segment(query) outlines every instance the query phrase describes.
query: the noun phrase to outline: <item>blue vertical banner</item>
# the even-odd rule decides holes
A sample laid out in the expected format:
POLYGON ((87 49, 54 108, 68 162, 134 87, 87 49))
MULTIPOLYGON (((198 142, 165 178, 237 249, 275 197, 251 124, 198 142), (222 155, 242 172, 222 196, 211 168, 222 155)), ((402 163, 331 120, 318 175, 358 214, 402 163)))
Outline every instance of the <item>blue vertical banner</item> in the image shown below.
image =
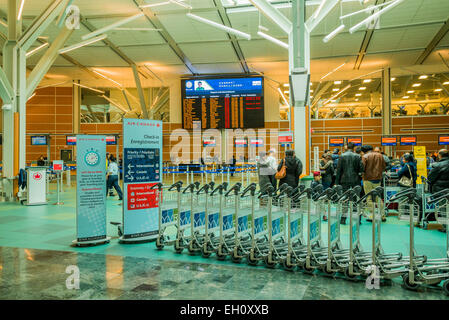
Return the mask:
POLYGON ((106 137, 99 135, 77 135, 76 166, 77 164, 77 186, 76 223, 77 237, 74 243, 77 245, 88 245, 106 243, 109 239, 106 234, 106 137))
POLYGON ((135 119, 123 119, 123 167, 124 189, 123 216, 123 236, 119 239, 122 243, 148 241, 156 238, 158 233, 159 223, 158 213, 159 199, 158 190, 150 188, 162 180, 162 121, 135 119))

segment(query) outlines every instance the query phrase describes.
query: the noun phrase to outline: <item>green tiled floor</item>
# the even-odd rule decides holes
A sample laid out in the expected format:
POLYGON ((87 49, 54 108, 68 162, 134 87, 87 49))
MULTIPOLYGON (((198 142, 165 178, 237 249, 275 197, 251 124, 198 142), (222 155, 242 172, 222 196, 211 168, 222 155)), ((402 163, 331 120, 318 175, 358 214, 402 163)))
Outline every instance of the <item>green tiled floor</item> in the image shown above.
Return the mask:
MULTIPOLYGON (((75 237, 76 210, 75 205, 75 188, 71 188, 60 196, 65 205, 58 206, 51 204, 56 201, 56 193, 51 194, 47 206, 25 206, 15 203, 0 203, 0 247, 35 249, 34 261, 39 260, 40 253, 50 265, 45 267, 61 269, 65 263, 58 260, 58 255, 81 259, 85 261, 92 257, 99 263, 93 268, 104 269, 98 276, 103 277, 98 281, 93 278, 95 274, 85 276, 84 283, 90 284, 83 295, 75 298, 159 298, 175 299, 184 296, 194 288, 202 288, 202 293, 197 292, 190 298, 218 298, 228 296, 267 299, 276 298, 281 299, 318 298, 322 299, 339 298, 328 291, 338 287, 354 293, 365 289, 363 284, 319 277, 302 276, 300 272, 292 274, 278 269, 269 271, 263 267, 251 267, 244 264, 234 264, 228 261, 218 261, 213 256, 209 259, 185 254, 176 254, 170 246, 161 251, 156 250, 154 243, 130 244, 119 244, 116 226, 109 225, 109 221, 121 221, 121 207, 117 198, 108 198, 107 205, 108 235, 112 237, 110 244, 80 248, 71 246, 71 242, 75 237), (105 269, 105 259, 112 262, 114 256, 124 261, 120 270, 113 280, 107 281, 107 291, 96 290, 97 282, 104 282, 104 272, 115 273, 105 269), (239 278, 241 272, 254 281, 249 281, 239 278), (137 274, 130 274, 127 269, 133 269, 137 274), (146 269, 146 265, 152 265, 153 271, 146 269), (275 290, 282 283, 283 291, 275 290), (136 268, 135 263, 141 264, 141 268, 136 268), (160 268, 165 269, 163 273, 157 272, 160 268), (274 276, 272 280, 268 279, 267 275, 274 276), (224 292, 221 296, 217 292, 224 292)), ((401 252, 408 254, 409 227, 406 222, 398 221, 397 217, 389 217, 387 222, 382 224, 382 243, 386 252, 401 252)), ((445 253, 445 234, 434 230, 424 230, 415 228, 416 248, 420 254, 425 254, 432 258, 444 257, 445 253)), ((382 298, 389 297, 419 299, 426 298, 446 298, 441 292, 433 292, 426 295, 409 292, 399 287, 397 280, 392 289, 384 292, 385 296, 374 293, 363 296, 382 298)), ((371 223, 363 221, 361 228, 361 240, 364 247, 369 250, 371 238, 371 223)), ((348 236, 348 227, 344 225, 341 231, 342 243, 346 247, 348 236)), ((50 287, 41 297, 53 297, 50 287)), ((55 296, 73 298, 73 294, 64 294, 55 296)), ((323 237, 326 238, 326 226, 323 222, 323 237)), ((24 290, 22 298, 31 296, 24 290)), ((5 289, 0 286, 0 298, 5 289)), ((37 289, 41 280, 35 279, 37 289)), ((358 297, 349 295, 345 298, 353 299, 358 297)), ((12 297, 10 292, 2 297, 12 297)))

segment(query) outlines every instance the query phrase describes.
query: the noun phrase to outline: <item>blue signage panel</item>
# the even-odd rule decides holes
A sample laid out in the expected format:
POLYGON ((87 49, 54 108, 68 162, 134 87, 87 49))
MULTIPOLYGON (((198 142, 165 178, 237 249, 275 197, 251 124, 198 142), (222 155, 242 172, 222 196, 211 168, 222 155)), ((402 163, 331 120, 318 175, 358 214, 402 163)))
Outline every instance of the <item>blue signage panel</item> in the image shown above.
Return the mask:
POLYGON ((77 138, 77 202, 76 211, 77 215, 76 219, 77 239, 77 243, 98 241, 106 238, 106 140, 106 136, 90 135, 78 135, 77 138))
POLYGON ((123 214, 123 233, 122 242, 131 241, 141 241, 151 239, 157 236, 159 226, 158 215, 159 200, 160 196, 158 191, 152 188, 156 183, 161 182, 162 158, 162 122, 154 120, 128 119, 123 119, 123 163, 124 191, 123 214))

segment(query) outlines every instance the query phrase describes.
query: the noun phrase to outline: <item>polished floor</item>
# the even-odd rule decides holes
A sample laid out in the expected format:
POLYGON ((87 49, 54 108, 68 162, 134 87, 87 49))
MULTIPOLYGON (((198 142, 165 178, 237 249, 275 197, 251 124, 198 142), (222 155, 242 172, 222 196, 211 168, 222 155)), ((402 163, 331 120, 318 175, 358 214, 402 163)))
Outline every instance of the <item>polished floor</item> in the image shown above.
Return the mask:
MULTIPOLYGON (((228 261, 218 261, 212 257, 208 259, 176 253, 169 247, 161 251, 156 250, 154 243, 134 244, 123 245, 118 243, 116 227, 108 225, 108 233, 112 238, 109 244, 93 247, 79 248, 70 246, 75 236, 75 189, 67 187, 61 198, 65 205, 53 205, 56 199, 55 191, 49 197, 49 205, 32 207, 22 206, 18 204, 0 203, 0 299, 223 299, 377 299, 449 299, 439 288, 424 288, 417 293, 402 288, 400 279, 382 284, 380 289, 367 290, 363 282, 354 283, 338 278, 330 278, 317 274, 311 276, 298 272, 287 272, 279 268, 272 270, 261 267, 251 267, 244 264, 238 265, 228 261), (66 281, 70 274, 66 273, 66 268, 73 265, 80 269, 80 289, 70 289, 66 288, 66 281)), ((408 253, 408 226, 394 217, 389 217, 387 223, 383 224, 382 235, 385 251, 408 253)), ((424 253, 431 257, 442 257, 445 253, 445 235, 439 231, 416 229, 416 248, 419 253, 424 253)), ((108 221, 121 221, 121 205, 115 198, 109 198, 108 203, 108 221)), ((371 224, 364 221, 362 225, 362 243, 368 248, 371 224)), ((342 238, 348 237, 347 226, 342 226, 342 238)))

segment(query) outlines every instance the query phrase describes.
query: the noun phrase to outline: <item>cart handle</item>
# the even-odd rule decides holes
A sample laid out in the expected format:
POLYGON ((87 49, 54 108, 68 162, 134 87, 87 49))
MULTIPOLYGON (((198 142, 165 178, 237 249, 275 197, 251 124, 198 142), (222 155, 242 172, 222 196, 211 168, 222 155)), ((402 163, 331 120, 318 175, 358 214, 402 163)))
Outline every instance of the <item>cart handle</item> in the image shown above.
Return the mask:
POLYGON ((238 195, 239 192, 241 187, 241 183, 239 182, 236 183, 236 184, 229 189, 225 195, 225 197, 228 197, 231 192, 234 191, 234 195, 238 195))
POLYGON ((198 181, 194 183, 195 189, 197 189, 198 190, 200 185, 200 181, 199 183, 198 181))
POLYGON ((172 191, 175 187, 179 193, 183 183, 182 181, 179 181, 173 184, 169 187, 168 191, 172 191))
POLYGON ((188 190, 190 189, 190 191, 192 194, 195 188, 195 184, 193 183, 190 184, 184 189, 182 193, 185 194, 187 191, 188 190))
POLYGON ((427 205, 428 204, 432 204, 437 202, 445 198, 447 198, 449 201, 449 188, 447 188, 439 192, 434 195, 432 195, 426 198, 427 205), (433 197, 438 194, 439 194, 436 198, 430 199, 433 197))
POLYGON ((201 193, 202 190, 203 192, 203 189, 206 194, 207 194, 210 187, 210 185, 208 184, 203 185, 197 192, 197 195, 201 193))
POLYGON ((254 196, 255 195, 255 191, 257 187, 256 183, 251 183, 249 186, 244 189, 241 195, 242 199, 250 190, 251 192, 251 196, 254 196))
POLYGON ((273 187, 271 183, 267 182, 264 186, 260 188, 259 193, 265 193, 265 192, 268 188, 273 187))
POLYGON ((310 200, 312 193, 312 188, 308 187, 310 188, 304 188, 303 190, 298 193, 293 195, 292 200, 295 200, 299 198, 304 194, 307 193, 308 200, 309 198, 310 200))
POLYGON ((438 192, 431 194, 432 197, 438 197, 447 193, 448 191, 449 193, 449 188, 445 188, 447 189, 444 189, 438 192))
POLYGON ((221 184, 217 186, 210 194, 210 196, 213 196, 215 193, 216 192, 218 191, 220 195, 223 193, 223 187, 221 184))
POLYGON ((212 181, 208 183, 211 189, 213 189, 215 185, 215 183, 216 182, 212 181))
POLYGON ((398 200, 402 198, 408 197, 410 199, 408 200, 413 199, 417 192, 416 189, 412 188, 406 190, 401 192, 394 195, 390 198, 390 201, 394 201, 398 200))
POLYGON ((356 202, 360 197, 361 190, 362 190, 361 186, 357 186, 353 188, 352 187, 352 192, 350 196, 350 201, 356 202))
POLYGON ((157 183, 150 187, 151 190, 153 190, 157 188, 160 192, 161 191, 163 187, 163 185, 160 181, 159 183, 157 183))
POLYGON ((350 199, 349 198, 353 192, 353 189, 349 189, 347 190, 337 197, 334 197, 334 202, 338 202, 346 199, 350 199))
POLYGON ((222 184, 224 192, 225 190, 226 192, 228 185, 228 183, 227 182, 223 182, 222 184))
POLYGON ((258 197, 259 198, 261 198, 263 196, 272 196, 272 194, 274 191, 274 187, 271 185, 270 185, 263 191, 265 192, 260 193, 258 197))
POLYGON ((378 195, 379 197, 379 191, 382 192, 383 192, 383 188, 377 187, 366 194, 356 202, 359 203, 360 203, 364 201, 371 195, 373 202, 378 195), (380 188, 382 189, 380 190, 379 188, 380 188))

